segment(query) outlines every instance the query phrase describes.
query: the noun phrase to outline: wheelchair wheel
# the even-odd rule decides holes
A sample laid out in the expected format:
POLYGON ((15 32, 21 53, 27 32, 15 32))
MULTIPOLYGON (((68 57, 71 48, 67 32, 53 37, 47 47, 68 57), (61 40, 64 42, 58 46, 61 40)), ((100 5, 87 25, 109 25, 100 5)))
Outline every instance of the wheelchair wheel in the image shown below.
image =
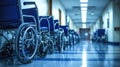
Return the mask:
POLYGON ((59 52, 62 52, 63 51, 64 43, 65 45, 64 38, 64 33, 60 33, 60 41, 58 49, 59 52))
POLYGON ((26 63, 30 63, 34 56, 35 56, 37 49, 37 45, 38 47, 37 43, 38 43, 37 39, 37 35, 35 29, 31 26, 28 24, 22 24, 24 25, 20 25, 20 27, 18 29, 16 36, 16 41, 15 48, 17 57, 20 62, 26 64, 26 63))
POLYGON ((48 41, 49 46, 48 50, 49 48, 49 53, 52 54, 53 54, 54 47, 53 46, 53 41, 51 40, 48 41))
POLYGON ((11 39, 10 42, 5 42, 4 46, 5 45, 2 49, 3 49, 1 53, 0 52, 1 56, 6 57, 11 57, 13 54, 13 48, 12 43, 9 43, 13 41, 11 39))
POLYGON ((46 44, 42 43, 41 43, 38 48, 38 54, 40 58, 45 58, 47 55, 47 50, 44 50, 44 46, 42 46, 46 44))

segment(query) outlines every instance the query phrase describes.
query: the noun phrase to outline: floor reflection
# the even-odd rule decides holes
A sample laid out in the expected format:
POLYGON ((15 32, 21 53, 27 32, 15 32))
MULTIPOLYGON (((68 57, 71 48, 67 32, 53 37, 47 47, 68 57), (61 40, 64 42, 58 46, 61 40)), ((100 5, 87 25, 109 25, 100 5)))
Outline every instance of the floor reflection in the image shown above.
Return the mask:
POLYGON ((87 53, 85 49, 83 49, 82 56, 82 67, 87 67, 87 53))
POLYGON ((11 64, 8 64, 8 60, 10 59, 5 58, 7 59, 0 59, 0 67, 120 67, 120 46, 116 46, 103 43, 99 43, 88 41, 82 41, 78 44, 74 45, 74 47, 70 48, 69 48, 66 50, 60 53, 56 52, 53 54, 49 55, 45 58, 41 58, 37 57, 34 59, 33 58, 33 62, 28 64, 17 64, 20 62, 15 61, 18 62, 14 65, 12 61, 11 60, 11 64))

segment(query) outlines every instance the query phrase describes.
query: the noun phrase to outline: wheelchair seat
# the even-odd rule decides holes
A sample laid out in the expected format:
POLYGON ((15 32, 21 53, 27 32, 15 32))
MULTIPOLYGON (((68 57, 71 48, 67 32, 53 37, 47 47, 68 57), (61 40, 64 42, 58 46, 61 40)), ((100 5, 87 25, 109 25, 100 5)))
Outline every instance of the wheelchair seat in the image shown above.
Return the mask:
POLYGON ((41 27, 41 31, 48 31, 48 27, 41 27))

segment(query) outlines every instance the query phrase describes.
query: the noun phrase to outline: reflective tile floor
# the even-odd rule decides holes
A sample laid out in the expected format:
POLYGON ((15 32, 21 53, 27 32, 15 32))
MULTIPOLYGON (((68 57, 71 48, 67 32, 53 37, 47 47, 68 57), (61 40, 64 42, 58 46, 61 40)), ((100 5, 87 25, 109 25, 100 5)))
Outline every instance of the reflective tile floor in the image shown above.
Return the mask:
POLYGON ((4 59, 0 60, 0 67, 120 67, 120 46, 116 46, 100 43, 94 43, 90 41, 82 41, 78 44, 74 45, 74 47, 66 49, 66 50, 61 53, 56 52, 53 54, 49 55, 45 58, 41 59, 42 58, 35 58, 31 63, 27 64, 20 64, 16 62, 15 64, 8 64, 9 60, 8 62, 8 59, 4 59))

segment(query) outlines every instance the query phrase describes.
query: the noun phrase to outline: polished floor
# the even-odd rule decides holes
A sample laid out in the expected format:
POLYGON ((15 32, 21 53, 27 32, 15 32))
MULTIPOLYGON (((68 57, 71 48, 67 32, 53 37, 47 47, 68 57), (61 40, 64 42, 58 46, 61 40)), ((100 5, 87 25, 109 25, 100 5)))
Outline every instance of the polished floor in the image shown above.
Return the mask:
POLYGON ((37 58, 37 57, 33 60, 34 61, 28 64, 20 64, 16 62, 13 63, 7 59, 4 59, 0 60, 0 67, 120 67, 120 48, 119 44, 118 46, 116 46, 100 43, 94 43, 90 41, 82 41, 78 44, 74 45, 74 47, 66 49, 66 50, 60 53, 56 52, 53 54, 48 55, 46 58, 40 59, 42 58, 37 58), (11 64, 9 63, 11 62, 11 64))

